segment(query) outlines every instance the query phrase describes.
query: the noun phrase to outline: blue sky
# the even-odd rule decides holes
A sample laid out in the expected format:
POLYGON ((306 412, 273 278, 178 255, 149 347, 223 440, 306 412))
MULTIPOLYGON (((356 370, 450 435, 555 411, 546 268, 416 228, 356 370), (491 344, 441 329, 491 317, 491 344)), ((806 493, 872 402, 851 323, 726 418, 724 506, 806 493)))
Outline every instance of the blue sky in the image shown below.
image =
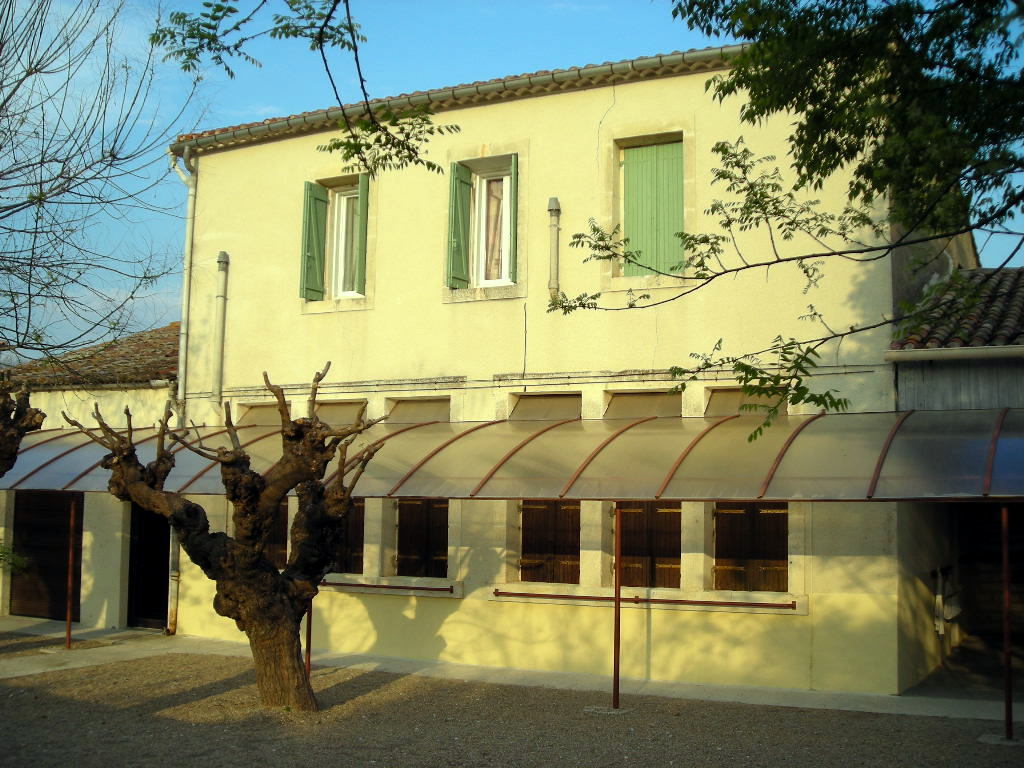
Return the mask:
MULTIPOLYGON (((368 41, 361 46, 361 61, 371 97, 382 97, 541 70, 613 61, 733 42, 703 37, 672 18, 670 0, 518 0, 509 3, 486 0, 351 0, 352 12, 368 41)), ((334 101, 318 57, 296 41, 262 41, 249 49, 263 64, 258 68, 241 61, 234 62, 235 80, 216 70, 205 70, 195 104, 179 131, 216 128, 329 107, 334 101)), ((180 275, 164 278, 140 311, 140 320, 147 325, 177 320, 180 275)), ((179 215, 139 223, 146 240, 180 254, 184 225, 179 215)), ((341 51, 331 62, 344 101, 358 101, 358 84, 350 55, 341 51)), ((143 40, 157 0, 136 0, 130 9, 126 34, 143 40)), ((177 99, 184 81, 169 64, 157 81, 168 104, 177 99)), ((184 187, 172 174, 164 184, 160 198, 184 215, 184 187)), ((196 12, 202 8, 199 0, 168 0, 166 8, 196 12)), ((986 248, 985 262, 997 264, 1002 245, 986 248)))

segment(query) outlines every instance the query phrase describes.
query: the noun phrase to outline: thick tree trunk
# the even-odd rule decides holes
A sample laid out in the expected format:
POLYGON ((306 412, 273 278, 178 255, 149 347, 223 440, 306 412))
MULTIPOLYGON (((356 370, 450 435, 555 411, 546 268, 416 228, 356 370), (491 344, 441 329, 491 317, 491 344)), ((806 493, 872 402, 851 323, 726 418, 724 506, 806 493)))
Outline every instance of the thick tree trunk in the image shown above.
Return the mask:
POLYGON ((318 705, 305 671, 298 625, 287 622, 269 621, 248 627, 247 631, 254 662, 258 689, 262 705, 270 707, 288 707, 300 711, 317 711, 318 705))

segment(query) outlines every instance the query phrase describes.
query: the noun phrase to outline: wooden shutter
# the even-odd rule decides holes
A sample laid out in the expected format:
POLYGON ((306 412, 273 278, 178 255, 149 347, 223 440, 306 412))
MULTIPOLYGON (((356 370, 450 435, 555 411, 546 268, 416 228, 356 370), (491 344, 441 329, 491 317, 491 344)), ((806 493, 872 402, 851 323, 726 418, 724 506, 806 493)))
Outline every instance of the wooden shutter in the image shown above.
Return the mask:
POLYGON ((509 278, 512 283, 517 282, 517 222, 518 200, 518 154, 512 154, 510 164, 509 197, 508 205, 510 206, 509 213, 509 278))
POLYGON ((365 295, 366 291, 366 270, 367 248, 368 216, 369 174, 361 174, 358 179, 357 221, 355 225, 357 232, 355 260, 354 290, 359 293, 365 295))
POLYGON ((282 499, 278 507, 277 513, 274 518, 264 544, 264 553, 273 565, 280 570, 285 568, 287 564, 288 526, 288 508, 287 499, 282 499))
POLYGON ((363 569, 364 524, 365 516, 365 499, 352 499, 352 503, 345 520, 342 544, 335 551, 335 561, 331 571, 342 573, 361 574, 363 569))
POLYGON ((522 528, 520 570, 521 581, 579 584, 580 507, 578 502, 560 502, 552 500, 523 500, 522 505, 522 528))
POLYGON ((327 189, 313 182, 306 182, 304 199, 300 283, 300 296, 308 300, 322 300, 324 296, 324 285, 328 196, 327 189))
POLYGON ((405 576, 445 578, 447 574, 447 520, 448 506, 446 500, 415 499, 399 501, 397 575, 405 576))
POLYGON ((628 502, 619 504, 622 533, 622 585, 633 587, 657 587, 680 588, 681 532, 681 510, 679 504, 651 502, 628 502))
POLYGON ((746 591, 773 591, 784 592, 788 590, 788 512, 785 504, 749 504, 745 505, 722 505, 716 508, 714 515, 715 559, 713 570, 715 589, 746 591))
MULTIPOLYGON (((623 150, 623 234, 629 241, 627 250, 640 252, 640 262, 662 272, 669 272, 682 261, 683 255, 676 233, 683 231, 683 185, 682 142, 627 148, 623 150)), ((654 274, 641 266, 626 263, 623 275, 630 276, 654 274)))
POLYGON ((470 212, 472 192, 472 174, 468 168, 458 163, 452 163, 451 170, 449 237, 447 260, 446 284, 450 289, 465 288, 469 286, 469 255, 471 242, 470 231, 470 212))

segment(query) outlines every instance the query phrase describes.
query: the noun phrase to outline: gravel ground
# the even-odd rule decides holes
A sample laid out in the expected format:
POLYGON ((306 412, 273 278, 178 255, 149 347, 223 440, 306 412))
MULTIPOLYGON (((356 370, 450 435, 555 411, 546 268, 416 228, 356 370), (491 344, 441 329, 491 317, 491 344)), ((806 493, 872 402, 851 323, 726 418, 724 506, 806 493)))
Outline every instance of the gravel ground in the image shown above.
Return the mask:
MULTIPOLYGON (((171 654, 87 668, 57 671, 0 681, 0 765, 44 767, 190 765, 248 768, 253 765, 408 768, 450 766, 718 766, 959 766, 1022 766, 1024 753, 1020 748, 978 743, 979 735, 999 732, 998 722, 887 715, 624 696, 622 714, 608 714, 606 694, 454 681, 342 668, 314 669, 314 684, 322 710, 312 715, 259 708, 249 659, 210 655, 171 654)), ((0 654, 53 651, 41 638, 0 637, 0 654)))

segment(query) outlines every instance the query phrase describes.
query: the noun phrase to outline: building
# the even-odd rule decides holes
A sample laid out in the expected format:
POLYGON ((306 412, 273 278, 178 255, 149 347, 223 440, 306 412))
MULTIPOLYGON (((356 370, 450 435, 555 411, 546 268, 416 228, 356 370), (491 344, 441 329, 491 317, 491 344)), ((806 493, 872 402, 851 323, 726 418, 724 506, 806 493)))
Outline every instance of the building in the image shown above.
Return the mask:
MULTIPOLYGON (((265 370, 297 406, 306 402, 311 375, 330 359, 334 368, 319 390, 324 420, 389 416, 373 435, 388 438, 356 491, 364 498, 350 547, 315 601, 313 646, 343 652, 541 670, 610 673, 612 584, 616 530, 627 603, 622 616, 622 675, 631 678, 899 694, 929 673, 960 639, 955 601, 957 557, 946 498, 982 498, 982 474, 993 498, 1021 498, 1024 482, 1003 457, 984 470, 995 411, 971 412, 950 432, 947 411, 916 417, 902 413, 886 328, 864 333, 826 351, 816 376, 851 403, 852 414, 823 416, 796 408, 756 442, 745 440, 759 420, 738 414, 741 398, 728 372, 714 372, 677 393, 668 369, 726 339, 726 351, 757 350, 776 336, 802 336, 805 281, 798 269, 777 269, 711 285, 689 299, 638 312, 548 313, 550 292, 596 292, 621 306, 637 291, 668 299, 680 279, 583 259, 568 243, 592 218, 608 229, 618 223, 654 267, 670 274, 678 260, 671 233, 708 231, 714 143, 743 135, 757 152, 785 157, 786 122, 740 127, 737 104, 709 99, 703 83, 726 62, 715 49, 477 83, 381 100, 394 109, 426 104, 461 131, 432 140, 428 155, 449 173, 410 169, 369 177, 340 171, 338 158, 317 149, 338 129, 339 109, 183 136, 171 149, 189 169, 190 198, 178 398, 211 445, 223 438, 220 402, 231 402, 256 467, 274 462, 276 413, 261 382, 265 370), (970 470, 951 472, 962 455, 970 470)), ((896 298, 913 288, 907 253, 867 264, 829 263, 812 299, 839 328, 892 313, 896 298)), ((213 585, 184 559, 169 594, 178 632, 237 639, 235 625, 213 614, 213 585)), ((85 510, 110 515, 123 533, 130 510, 102 494, 101 452, 80 440, 65 475, 85 494, 85 510)), ((216 525, 231 526, 212 466, 183 452, 167 487, 197 496, 216 525)), ((970 243, 953 243, 938 261, 945 268, 978 266, 970 243)), ((845 186, 840 178, 818 194, 825 206, 841 206, 845 186)), ((1020 439, 1024 414, 1015 410, 1006 419, 1003 441, 1020 439)), ((740 235, 743 248, 767 247, 752 235, 740 235)), ((34 439, 22 453, 32 463, 34 439)))
POLYGON ((6 612, 63 619, 67 605, 67 564, 70 539, 75 559, 71 606, 75 621, 84 626, 163 626, 167 620, 167 598, 169 530, 165 520, 142 510, 129 509, 102 493, 83 493, 65 488, 75 477, 51 472, 62 458, 72 458, 79 443, 62 417, 63 413, 84 424, 92 424, 92 410, 98 406, 113 427, 125 427, 124 407, 130 406, 134 424, 143 427, 157 423, 173 393, 177 375, 180 323, 176 323, 78 350, 56 358, 28 362, 10 370, 11 379, 31 386, 33 405, 48 414, 41 430, 32 434, 25 446, 36 446, 27 461, 20 459, 6 479, 0 505, 0 538, 29 559, 28 569, 17 574, 0 573, 0 598, 6 612))

